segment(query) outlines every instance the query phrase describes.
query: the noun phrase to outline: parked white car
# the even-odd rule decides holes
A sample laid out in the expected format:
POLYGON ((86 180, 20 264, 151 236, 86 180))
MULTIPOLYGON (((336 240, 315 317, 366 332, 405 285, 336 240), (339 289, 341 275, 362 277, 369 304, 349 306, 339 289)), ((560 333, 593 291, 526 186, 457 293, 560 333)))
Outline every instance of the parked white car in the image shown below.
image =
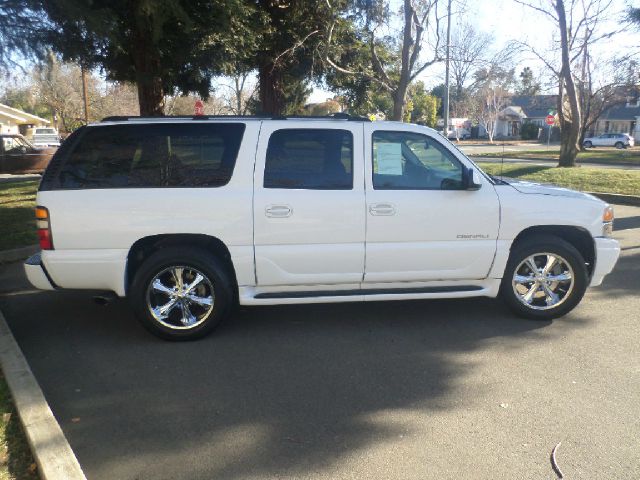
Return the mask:
POLYGON ((33 286, 43 289, 94 289, 128 297, 138 318, 152 333, 167 339, 193 339, 209 333, 228 313, 234 303, 249 305, 501 296, 516 314, 543 321, 565 315, 579 303, 588 285, 598 286, 618 261, 619 245, 612 237, 613 208, 593 196, 562 188, 500 179, 488 175, 433 129, 405 123, 377 122, 340 115, 330 119, 219 117, 160 118, 116 117, 77 130, 58 151, 44 175, 38 193, 36 214, 42 251, 25 262, 26 273, 33 286))
POLYGON ((39 147, 59 147, 61 143, 59 134, 55 128, 45 127, 38 127, 34 128, 28 137, 33 145, 39 147))
POLYGON ((607 146, 614 147, 620 149, 634 146, 635 142, 633 137, 624 133, 605 133, 598 136, 585 138, 582 145, 586 148, 589 148, 607 146))

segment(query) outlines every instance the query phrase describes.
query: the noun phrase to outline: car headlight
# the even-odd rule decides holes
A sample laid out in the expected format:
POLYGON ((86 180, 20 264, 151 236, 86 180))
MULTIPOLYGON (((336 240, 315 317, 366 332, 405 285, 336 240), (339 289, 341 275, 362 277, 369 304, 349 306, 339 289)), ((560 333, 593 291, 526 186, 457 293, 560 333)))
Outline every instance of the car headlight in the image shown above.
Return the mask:
POLYGON ((602 232, 604 237, 608 237, 612 236, 613 231, 614 211, 613 206, 607 206, 604 211, 602 216, 603 226, 602 232))

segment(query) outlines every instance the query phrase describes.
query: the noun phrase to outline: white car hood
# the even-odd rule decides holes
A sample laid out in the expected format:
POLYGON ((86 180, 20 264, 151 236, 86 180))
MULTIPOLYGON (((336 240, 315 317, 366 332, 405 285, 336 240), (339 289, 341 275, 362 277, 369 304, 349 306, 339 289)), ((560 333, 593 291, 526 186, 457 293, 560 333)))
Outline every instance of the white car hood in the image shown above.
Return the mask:
POLYGON ((544 184, 501 177, 501 179, 517 190, 519 192, 525 194, 537 194, 555 196, 586 199, 600 202, 602 201, 592 195, 561 187, 550 184, 544 184))

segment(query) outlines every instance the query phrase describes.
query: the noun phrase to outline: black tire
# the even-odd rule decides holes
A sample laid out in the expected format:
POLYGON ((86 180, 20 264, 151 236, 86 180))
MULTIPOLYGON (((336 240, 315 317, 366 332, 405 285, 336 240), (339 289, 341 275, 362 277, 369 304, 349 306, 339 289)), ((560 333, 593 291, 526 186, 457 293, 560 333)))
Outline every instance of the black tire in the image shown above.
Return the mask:
POLYGON ((616 142, 615 144, 615 148, 620 149, 624 149, 625 147, 624 143, 620 142, 616 142))
MULTIPOLYGON (((574 246, 560 238, 552 235, 536 235, 522 241, 515 245, 511 252, 500 287, 500 295, 509 308, 519 316, 526 318, 545 321, 560 317, 570 312, 581 300, 588 285, 588 273, 584 259, 580 253, 574 246), (522 265, 529 257, 533 256, 538 267, 543 268, 538 262, 545 259, 543 254, 549 254, 560 257, 565 261, 573 272, 571 289, 565 284, 555 283, 556 293, 560 297, 564 291, 563 299, 554 307, 545 306, 547 302, 540 298, 533 298, 539 309, 535 305, 527 306, 517 293, 514 284, 516 269, 528 267, 522 265)), ((546 295, 541 285, 534 295, 546 295)), ((530 282, 531 291, 538 283, 530 282)), ((561 264, 555 268, 561 269, 562 261, 561 264)), ((552 289, 554 284, 550 284, 552 289)))
POLYGON ((593 146, 592 142, 590 141, 585 141, 583 144, 584 147, 587 148, 592 148, 593 146))
POLYGON ((148 331, 165 340, 177 341, 194 340, 206 336, 227 316, 233 301, 233 290, 229 274, 221 262, 213 255, 199 248, 188 248, 168 247, 158 251, 145 260, 136 273, 129 292, 129 298, 137 318, 148 331), (172 266, 180 269, 182 280, 188 282, 194 280, 196 272, 204 277, 190 296, 185 292, 181 298, 162 293, 151 287, 152 282, 157 278, 163 287, 170 286, 172 281, 174 291, 177 284, 172 266), (176 306, 172 306, 165 319, 156 318, 149 307, 156 303, 161 304, 163 295, 167 305, 175 299, 176 306), (179 318, 191 318, 198 320, 192 326, 182 324, 179 318), (206 300, 212 303, 211 307, 189 301, 194 297, 200 301, 206 300), (186 314, 182 304, 187 304, 186 314))

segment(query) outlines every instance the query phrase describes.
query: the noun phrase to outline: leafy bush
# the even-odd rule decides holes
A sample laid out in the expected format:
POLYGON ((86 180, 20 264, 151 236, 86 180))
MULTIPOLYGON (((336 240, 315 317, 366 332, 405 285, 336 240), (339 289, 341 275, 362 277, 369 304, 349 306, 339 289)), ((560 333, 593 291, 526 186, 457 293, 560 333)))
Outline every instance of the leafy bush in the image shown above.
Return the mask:
POLYGON ((521 139, 526 140, 533 140, 538 138, 539 134, 539 127, 532 123, 524 123, 521 128, 521 139))

